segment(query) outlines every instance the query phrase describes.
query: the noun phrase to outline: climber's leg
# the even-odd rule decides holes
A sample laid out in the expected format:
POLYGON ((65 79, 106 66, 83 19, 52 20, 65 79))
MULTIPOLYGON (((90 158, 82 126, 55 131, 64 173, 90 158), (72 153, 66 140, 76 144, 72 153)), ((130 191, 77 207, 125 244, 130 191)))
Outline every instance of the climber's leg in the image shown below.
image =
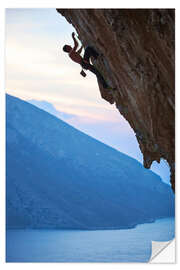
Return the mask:
POLYGON ((103 88, 107 89, 108 90, 114 90, 117 88, 114 88, 108 85, 101 73, 92 65, 86 61, 87 62, 83 61, 82 61, 81 65, 83 69, 89 70, 96 75, 98 81, 102 84, 103 88))
POLYGON ((109 87, 103 76, 101 74, 93 65, 89 65, 88 67, 88 71, 89 70, 96 75, 97 78, 100 83, 101 83, 104 89, 109 88, 109 87))

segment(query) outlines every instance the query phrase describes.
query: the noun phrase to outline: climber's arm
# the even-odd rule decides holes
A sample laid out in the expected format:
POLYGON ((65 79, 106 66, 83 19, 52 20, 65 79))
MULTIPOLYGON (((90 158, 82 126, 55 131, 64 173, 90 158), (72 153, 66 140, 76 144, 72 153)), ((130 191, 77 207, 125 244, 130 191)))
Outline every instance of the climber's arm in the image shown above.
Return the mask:
POLYGON ((77 53, 81 54, 83 47, 82 45, 79 50, 78 49, 77 53))
POLYGON ((72 36, 74 43, 73 51, 74 50, 75 52, 78 46, 78 42, 75 37, 75 33, 73 31, 72 36))

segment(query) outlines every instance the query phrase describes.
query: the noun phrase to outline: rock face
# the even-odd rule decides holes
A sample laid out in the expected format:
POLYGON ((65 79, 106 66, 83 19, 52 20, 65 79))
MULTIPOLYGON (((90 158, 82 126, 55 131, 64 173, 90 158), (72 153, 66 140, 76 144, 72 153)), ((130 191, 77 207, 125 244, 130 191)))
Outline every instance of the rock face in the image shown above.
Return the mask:
POLYGON ((175 150, 174 129, 175 125, 174 114, 175 79, 174 72, 174 36, 175 18, 173 9, 126 9, 58 9, 56 10, 68 20, 75 28, 81 41, 84 46, 90 45, 103 55, 94 63, 103 74, 108 83, 118 89, 108 92, 99 85, 101 96, 112 104, 115 103, 117 108, 133 129, 135 133, 142 153, 144 157, 144 167, 150 168, 153 161, 160 162, 161 158, 165 159, 169 164, 171 172, 171 184, 174 191, 175 187, 174 173, 175 169, 175 150))

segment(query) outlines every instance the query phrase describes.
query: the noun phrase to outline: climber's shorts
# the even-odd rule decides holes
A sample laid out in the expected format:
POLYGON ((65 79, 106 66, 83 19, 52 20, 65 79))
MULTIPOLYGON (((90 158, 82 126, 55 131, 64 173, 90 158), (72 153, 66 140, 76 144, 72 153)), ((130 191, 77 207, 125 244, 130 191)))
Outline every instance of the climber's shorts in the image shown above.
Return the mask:
POLYGON ((90 57, 93 56, 96 60, 98 56, 99 55, 93 47, 89 46, 88 45, 85 49, 84 56, 82 60, 81 67, 82 65, 82 68, 87 70, 88 69, 92 67, 92 66, 89 61, 90 61, 90 57))

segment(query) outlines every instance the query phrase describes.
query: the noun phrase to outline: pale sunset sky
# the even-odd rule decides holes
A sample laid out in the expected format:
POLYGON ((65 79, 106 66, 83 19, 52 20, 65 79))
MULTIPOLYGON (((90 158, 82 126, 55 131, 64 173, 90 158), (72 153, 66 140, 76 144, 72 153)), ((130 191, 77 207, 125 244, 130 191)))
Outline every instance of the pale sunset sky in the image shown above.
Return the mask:
MULTIPOLYGON (((115 105, 111 105, 101 98, 97 83, 96 76, 87 71, 87 77, 85 78, 80 75, 81 67, 69 59, 67 54, 62 51, 63 44, 73 44, 71 33, 76 30, 53 8, 41 9, 36 8, 32 9, 28 9, 6 9, 6 53, 5 84, 7 93, 25 100, 37 100, 49 102, 54 106, 56 110, 71 115, 67 120, 63 119, 71 125, 91 136, 142 162, 142 156, 134 133, 127 121, 123 118, 115 107, 115 105)), ((169 168, 165 161, 161 161, 160 165, 154 162, 151 169, 160 175, 165 182, 169 182, 169 168)))

